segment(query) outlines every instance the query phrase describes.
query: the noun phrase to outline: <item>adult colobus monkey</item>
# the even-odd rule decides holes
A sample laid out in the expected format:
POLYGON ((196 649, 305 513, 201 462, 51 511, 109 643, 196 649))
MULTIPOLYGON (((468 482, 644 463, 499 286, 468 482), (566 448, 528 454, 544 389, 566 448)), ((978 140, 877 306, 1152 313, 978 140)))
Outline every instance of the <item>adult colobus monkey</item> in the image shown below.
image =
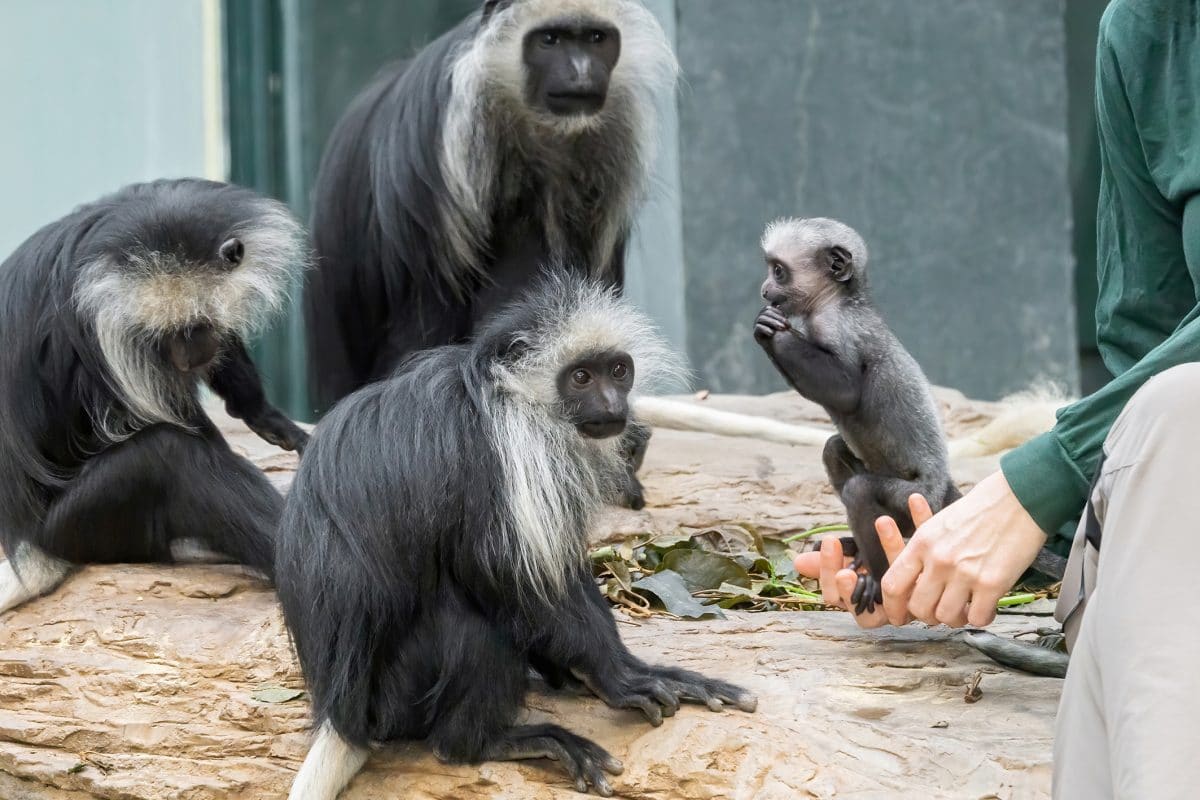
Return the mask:
POLYGON ((466 339, 481 319, 532 284, 542 263, 567 263, 591 278, 622 286, 625 246, 644 185, 656 134, 655 95, 673 88, 678 66, 661 26, 639 0, 487 0, 480 11, 403 63, 388 69, 356 100, 331 136, 314 190, 312 226, 318 262, 305 291, 311 382, 316 402, 322 409, 368 382, 385 377, 409 352, 466 339))
POLYGON ((531 665, 554 683, 577 679, 612 707, 640 709, 655 726, 686 700, 753 710, 755 698, 732 685, 687 671, 648 665, 626 650, 586 562, 587 535, 594 510, 623 487, 627 465, 622 453, 632 391, 650 385, 677 362, 649 323, 606 288, 558 277, 492 318, 469 344, 443 346, 417 355, 393 377, 360 390, 334 408, 319 425, 287 500, 277 547, 277 586, 312 699, 316 740, 292 788, 292 800, 332 800, 362 767, 369 743, 425 738, 440 758, 455 762, 549 757, 562 762, 578 790, 612 794, 605 772, 618 773, 621 767, 604 749, 554 724, 516 725, 531 665))
POLYGON ((288 449, 301 449, 307 435, 267 401, 244 339, 282 305, 286 292, 308 255, 302 228, 281 205, 241 188, 199 180, 175 180, 130 186, 40 229, 0 265, 0 542, 9 559, 0 568, 0 612, 55 588, 77 562, 171 561, 173 552, 205 550, 270 573, 281 497, 256 468, 234 454, 199 404, 197 387, 204 381, 225 400, 227 409, 266 440, 288 449))

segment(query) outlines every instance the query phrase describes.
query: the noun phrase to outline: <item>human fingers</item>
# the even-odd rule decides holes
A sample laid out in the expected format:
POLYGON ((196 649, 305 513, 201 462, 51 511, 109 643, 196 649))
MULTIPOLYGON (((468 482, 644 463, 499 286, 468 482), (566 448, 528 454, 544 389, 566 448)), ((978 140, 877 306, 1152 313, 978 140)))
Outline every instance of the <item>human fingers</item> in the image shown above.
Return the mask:
MULTIPOLYGON (((889 564, 894 564, 904 551, 905 547, 905 541, 895 520, 888 516, 882 516, 875 521, 875 528, 889 564)), ((880 583, 883 591, 883 607, 884 613, 890 623, 894 625, 904 625, 911 619, 908 614, 906 602, 900 604, 889 598, 885 574, 885 580, 880 583)))
POLYGON ((950 582, 943 593, 934 613, 937 622, 954 627, 964 627, 968 621, 968 604, 972 602, 972 592, 970 582, 961 578, 950 582))
POLYGON ((908 505, 915 527, 919 528, 932 518, 934 515, 927 499, 922 495, 918 493, 914 493, 908 497, 908 505))
POLYGON ((839 593, 838 576, 840 571, 845 571, 845 561, 841 541, 836 537, 827 537, 821 542, 820 557, 820 584, 824 601, 827 606, 849 608, 849 593, 839 593))
MULTIPOLYGON (((910 621, 909 602, 922 569, 922 562, 920 557, 921 543, 914 540, 893 557, 889 554, 892 562, 881 582, 884 610, 889 621, 894 625, 902 625, 910 621)), ((896 537, 903 541, 897 523, 891 517, 882 517, 875 525, 882 541, 893 541, 896 537)))
POLYGON ((876 531, 889 564, 893 563, 903 551, 906 543, 894 519, 888 516, 881 516, 875 522, 876 531))
POLYGON ((997 613, 997 604, 1000 599, 1010 587, 1001 587, 985 582, 977 582, 971 596, 967 619, 969 624, 976 627, 986 627, 994 621, 997 613))

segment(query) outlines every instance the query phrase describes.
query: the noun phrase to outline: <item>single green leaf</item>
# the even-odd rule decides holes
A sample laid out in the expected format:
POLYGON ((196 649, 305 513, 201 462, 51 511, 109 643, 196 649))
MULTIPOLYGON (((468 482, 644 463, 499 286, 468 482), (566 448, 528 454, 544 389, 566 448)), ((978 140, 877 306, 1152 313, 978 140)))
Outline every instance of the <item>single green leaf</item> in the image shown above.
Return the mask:
POLYGON ((785 549, 784 552, 770 556, 770 560, 773 572, 771 573, 778 579, 786 581, 794 581, 798 578, 798 574, 795 569, 794 565, 795 555, 791 550, 785 549))
POLYGON ((661 569, 674 571, 682 577, 691 592, 715 589, 723 583, 729 583, 748 588, 750 583, 748 571, 731 557, 714 553, 696 550, 674 550, 664 556, 661 569))
POLYGON ((717 609, 705 606, 691 596, 686 583, 679 574, 670 570, 665 570, 645 577, 633 583, 633 587, 640 592, 656 598, 667 612, 683 618, 692 619, 700 619, 712 616, 721 617, 725 616, 717 609))
POLYGON ((268 687, 254 691, 251 695, 253 699, 260 702, 277 704, 287 702, 298 699, 304 696, 305 692, 302 690, 277 687, 268 687))

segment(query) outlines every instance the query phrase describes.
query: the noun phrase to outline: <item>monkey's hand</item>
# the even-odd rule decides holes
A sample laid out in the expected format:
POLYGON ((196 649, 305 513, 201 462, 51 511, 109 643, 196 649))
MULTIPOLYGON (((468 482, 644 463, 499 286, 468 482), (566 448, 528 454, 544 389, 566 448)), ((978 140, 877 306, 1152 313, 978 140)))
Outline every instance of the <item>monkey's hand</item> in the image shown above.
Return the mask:
POLYGON ((739 687, 686 670, 648 665, 638 662, 618 676, 610 676, 608 680, 598 681, 581 674, 576 675, 606 704, 614 708, 641 710, 653 727, 661 725, 664 717, 673 717, 681 702, 703 703, 712 711, 721 711, 727 703, 747 712, 753 712, 757 706, 757 698, 739 687))
POLYGON ((296 452, 302 456, 310 437, 307 433, 281 412, 273 408, 251 420, 246 420, 247 424, 260 438, 282 449, 296 452))
POLYGON ((778 309, 773 306, 766 306, 760 312, 755 321, 754 332, 755 340, 765 349, 769 349, 772 340, 776 333, 787 331, 792 327, 786 316, 778 309))

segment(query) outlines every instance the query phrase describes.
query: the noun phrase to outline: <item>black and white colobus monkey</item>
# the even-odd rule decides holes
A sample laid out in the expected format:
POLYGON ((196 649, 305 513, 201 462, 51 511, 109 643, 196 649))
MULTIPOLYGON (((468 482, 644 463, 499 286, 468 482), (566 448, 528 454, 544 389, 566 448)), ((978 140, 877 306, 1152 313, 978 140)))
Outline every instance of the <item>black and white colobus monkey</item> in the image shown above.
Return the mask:
POLYGON ((611 706, 641 710, 655 726, 674 713, 682 699, 754 710, 755 698, 733 685, 679 669, 650 666, 628 652, 586 563, 587 535, 594 510, 623 486, 627 466, 621 449, 631 393, 652 383, 677 362, 652 327, 609 289, 566 277, 553 278, 489 320, 470 343, 433 348, 412 358, 394 377, 362 389, 335 407, 318 426, 286 502, 277 549, 277 587, 312 699, 316 739, 292 787, 291 800, 332 800, 364 764, 369 743, 425 738, 439 757, 453 763, 550 757, 562 763, 579 791, 613 792, 604 772, 619 774, 620 764, 599 746, 554 724, 516 725, 531 666, 555 683, 576 679, 611 706))
POLYGON ((385 377, 410 352, 468 338, 479 321, 534 282, 541 264, 564 263, 609 285, 622 286, 625 245, 646 179, 655 138, 655 96, 673 87, 678 68, 671 47, 656 19, 638 0, 486 0, 479 11, 406 62, 388 69, 356 100, 331 136, 314 190, 312 224, 318 262, 305 291, 311 385, 322 410, 365 383, 385 377))
POLYGON ((866 565, 852 598, 860 614, 883 601, 879 583, 889 565, 873 523, 881 515, 893 516, 905 537, 915 530, 906 499, 915 492, 926 497, 934 513, 961 496, 949 473, 947 443, 929 383, 916 361, 891 332, 869 298, 866 272, 868 252, 862 237, 849 226, 829 218, 781 219, 768 226, 761 242, 768 270, 761 294, 767 303, 755 321, 754 337, 789 384, 804 397, 823 406, 839 431, 827 441, 822 457, 831 483, 847 508, 853 539, 846 542, 848 552, 856 550, 857 566, 866 565))
POLYGON ((205 382, 225 400, 226 408, 268 441, 288 449, 302 449, 307 435, 265 399, 259 376, 245 349, 245 338, 283 304, 289 286, 309 259, 303 230, 282 205, 240 188, 201 180, 173 180, 131 186, 76 211, 36 232, 0 266, 0 542, 8 559, 0 568, 0 612, 51 590, 63 580, 74 563, 172 560, 172 553, 206 551, 271 573, 274 533, 283 504, 279 494, 253 465, 234 454, 200 406, 197 387, 205 382))

